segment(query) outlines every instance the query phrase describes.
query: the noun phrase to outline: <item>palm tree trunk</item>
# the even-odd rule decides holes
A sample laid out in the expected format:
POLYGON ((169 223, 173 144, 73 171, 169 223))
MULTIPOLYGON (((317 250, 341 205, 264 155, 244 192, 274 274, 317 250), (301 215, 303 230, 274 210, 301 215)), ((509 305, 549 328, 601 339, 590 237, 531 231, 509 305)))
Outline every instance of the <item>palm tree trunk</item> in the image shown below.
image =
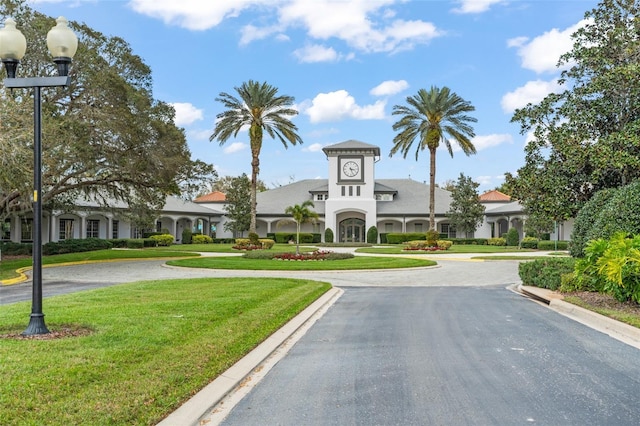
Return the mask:
POLYGON ((249 233, 256 233, 257 199, 257 185, 259 170, 259 163, 260 165, 259 157, 262 140, 262 129, 259 125, 252 124, 249 132, 252 157, 252 161, 251 163, 252 169, 250 195, 250 222, 249 233))
POLYGON ((436 147, 429 147, 430 157, 430 177, 429 200, 429 229, 433 231, 437 230, 436 229, 435 220, 435 186, 436 164, 436 147))

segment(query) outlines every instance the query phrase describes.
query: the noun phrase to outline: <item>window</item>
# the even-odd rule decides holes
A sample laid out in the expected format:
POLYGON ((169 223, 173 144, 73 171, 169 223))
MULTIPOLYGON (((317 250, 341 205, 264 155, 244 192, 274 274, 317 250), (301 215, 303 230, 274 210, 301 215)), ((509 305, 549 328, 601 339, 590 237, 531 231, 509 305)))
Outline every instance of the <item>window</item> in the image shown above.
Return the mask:
POLYGON ((357 186, 356 189, 356 196, 358 196, 358 198, 361 194, 361 190, 360 186, 357 186))
POLYGON ((119 221, 117 220, 113 220, 112 223, 112 237, 113 239, 117 239, 119 234, 119 221))
POLYGON ((353 186, 349 186, 349 196, 352 197, 353 195, 353 186))
POLYGON ((390 233, 393 232, 393 223, 385 223, 385 231, 386 233, 390 233))
POLYGON ((74 234, 73 223, 74 223, 74 219, 59 219, 59 235, 58 239, 63 240, 72 239, 74 234))
POLYGON ((144 229, 137 227, 136 226, 133 230, 133 237, 134 239, 143 238, 144 233, 144 229))
POLYGON ((98 220, 87 220, 86 233, 86 237, 89 238, 99 238, 99 229, 100 221, 98 220))
POLYGON ((327 200, 328 199, 328 195, 326 194, 317 194, 316 196, 316 200, 319 201, 327 200))
POLYGON ((423 224, 421 223, 415 223, 414 226, 414 232, 419 233, 424 232, 422 231, 423 227, 423 224))
POLYGON ((2 224, 2 228, 1 239, 4 240, 10 240, 11 236, 11 220, 9 219, 5 219, 5 220, 2 224))
POLYGON ((393 198, 392 194, 376 194, 375 197, 377 201, 392 201, 393 199, 393 198))
POLYGON ((445 223, 440 225, 442 234, 446 234, 448 238, 455 238, 456 236, 456 230, 455 226, 447 223, 445 223))
POLYGON ((341 194, 344 198, 345 194, 345 186, 342 186, 341 189, 341 194))
POLYGON ((31 219, 25 219, 21 221, 21 240, 24 241, 32 241, 33 239, 33 220, 31 219))

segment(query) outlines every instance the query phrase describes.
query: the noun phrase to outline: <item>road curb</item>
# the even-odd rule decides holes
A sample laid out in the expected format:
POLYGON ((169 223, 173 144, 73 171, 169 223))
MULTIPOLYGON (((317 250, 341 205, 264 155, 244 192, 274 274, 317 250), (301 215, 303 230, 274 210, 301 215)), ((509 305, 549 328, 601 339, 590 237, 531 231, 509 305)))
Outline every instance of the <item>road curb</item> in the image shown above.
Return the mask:
MULTIPOLYGON (((254 372, 263 370, 262 364, 281 347, 287 343, 292 336, 309 322, 313 323, 343 294, 344 290, 333 287, 253 350, 223 373, 163 420, 156 426, 182 426, 191 425, 196 426, 202 424, 201 420, 211 412, 214 407, 228 395, 239 388, 243 387, 246 380, 254 372)), ((281 356, 286 355, 286 350, 281 352, 281 356)))
POLYGON ((526 295, 549 305, 549 308, 565 316, 612 337, 629 345, 640 349, 640 329, 570 303, 564 301, 562 295, 556 292, 549 290, 535 287, 519 285, 517 290, 526 295))

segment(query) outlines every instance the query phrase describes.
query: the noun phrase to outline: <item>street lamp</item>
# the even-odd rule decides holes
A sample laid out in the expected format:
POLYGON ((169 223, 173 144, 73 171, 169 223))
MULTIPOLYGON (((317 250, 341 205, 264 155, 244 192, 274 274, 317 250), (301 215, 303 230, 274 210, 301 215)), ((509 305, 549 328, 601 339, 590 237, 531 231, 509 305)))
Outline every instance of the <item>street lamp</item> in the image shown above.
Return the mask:
POLYGON ((41 167, 42 162, 41 133, 41 88, 70 86, 70 79, 68 75, 69 66, 77 48, 78 41, 76 36, 67 25, 68 21, 63 17, 56 19, 57 25, 51 29, 47 35, 47 46, 57 66, 58 76, 23 78, 16 78, 17 65, 26 52, 26 40, 23 34, 16 28, 16 22, 10 18, 6 19, 4 27, 0 31, 0 58, 4 64, 7 72, 7 77, 4 81, 5 88, 34 88, 34 181, 33 204, 33 261, 32 308, 29 325, 22 335, 33 335, 50 333, 45 323, 42 308, 42 184, 41 167))

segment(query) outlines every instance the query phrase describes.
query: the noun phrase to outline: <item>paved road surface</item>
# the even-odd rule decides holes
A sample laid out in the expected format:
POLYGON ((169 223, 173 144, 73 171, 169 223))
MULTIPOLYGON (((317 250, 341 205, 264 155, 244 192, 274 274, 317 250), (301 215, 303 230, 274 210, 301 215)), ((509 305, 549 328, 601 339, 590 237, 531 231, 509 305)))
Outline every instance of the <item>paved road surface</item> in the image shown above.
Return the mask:
POLYGON ((337 302, 246 397, 231 412, 224 425, 538 425, 637 425, 640 421, 640 354, 638 350, 585 327, 506 290, 501 286, 486 287, 372 288, 348 288, 337 302))

